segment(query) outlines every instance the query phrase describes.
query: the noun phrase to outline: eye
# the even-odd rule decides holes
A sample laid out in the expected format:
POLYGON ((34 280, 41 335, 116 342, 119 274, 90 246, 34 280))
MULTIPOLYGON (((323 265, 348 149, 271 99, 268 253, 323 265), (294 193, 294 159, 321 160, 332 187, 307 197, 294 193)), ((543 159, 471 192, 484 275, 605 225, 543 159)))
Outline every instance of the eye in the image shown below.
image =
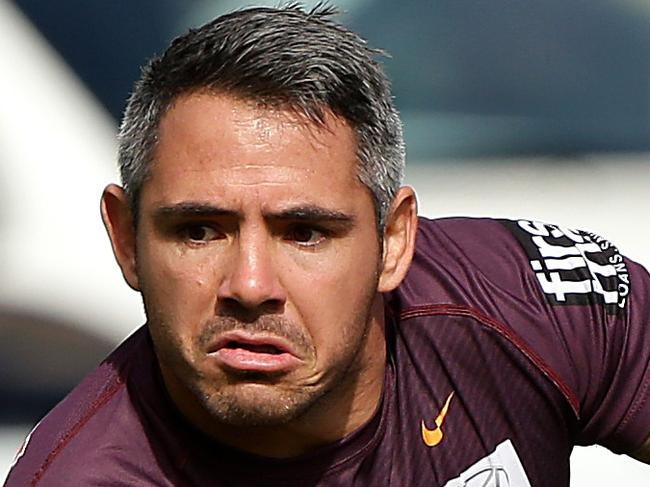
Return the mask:
POLYGON ((299 245, 305 247, 311 247, 316 246, 324 242, 327 238, 327 233, 323 230, 305 225, 298 225, 289 229, 285 236, 285 240, 294 242, 299 245))
POLYGON ((209 225, 201 224, 191 224, 181 227, 180 234, 183 239, 195 242, 207 242, 219 239, 224 237, 224 235, 216 229, 209 225))

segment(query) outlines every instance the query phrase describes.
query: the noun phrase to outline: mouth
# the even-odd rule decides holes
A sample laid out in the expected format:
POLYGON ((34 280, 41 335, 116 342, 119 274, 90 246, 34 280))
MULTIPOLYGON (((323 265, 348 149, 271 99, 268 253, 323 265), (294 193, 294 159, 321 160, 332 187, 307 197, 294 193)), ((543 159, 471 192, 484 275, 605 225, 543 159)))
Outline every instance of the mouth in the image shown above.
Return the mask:
POLYGON ((302 360, 291 344, 283 338, 257 334, 253 335, 242 332, 229 332, 220 336, 208 350, 208 355, 214 358, 219 366, 231 372, 246 373, 254 372, 259 373, 274 374, 287 373, 299 366, 302 360))

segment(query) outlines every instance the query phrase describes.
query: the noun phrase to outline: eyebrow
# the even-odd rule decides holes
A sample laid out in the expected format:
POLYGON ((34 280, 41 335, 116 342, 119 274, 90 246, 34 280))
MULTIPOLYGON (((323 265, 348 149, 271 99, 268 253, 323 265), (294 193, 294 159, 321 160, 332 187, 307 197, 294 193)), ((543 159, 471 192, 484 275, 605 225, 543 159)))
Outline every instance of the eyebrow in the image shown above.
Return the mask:
POLYGON ((291 207, 280 211, 276 213, 265 214, 265 216, 273 219, 284 220, 333 222, 348 223, 353 223, 355 219, 352 215, 342 212, 321 207, 314 205, 300 205, 302 206, 291 207))
MULTIPOLYGON (((281 210, 277 212, 265 212, 264 217, 268 219, 277 220, 289 220, 311 222, 335 222, 352 224, 355 220, 355 216, 339 211, 330 209, 315 205, 299 205, 281 210)), ((239 212, 223 208, 210 204, 195 202, 184 202, 176 204, 160 207, 154 210, 154 219, 174 217, 178 218, 183 217, 207 218, 224 216, 231 217, 236 217, 241 216, 239 212)))
POLYGON ((154 219, 158 219, 170 217, 205 217, 228 216, 237 216, 237 212, 218 207, 210 204, 190 202, 184 202, 177 204, 156 208, 153 213, 154 219))

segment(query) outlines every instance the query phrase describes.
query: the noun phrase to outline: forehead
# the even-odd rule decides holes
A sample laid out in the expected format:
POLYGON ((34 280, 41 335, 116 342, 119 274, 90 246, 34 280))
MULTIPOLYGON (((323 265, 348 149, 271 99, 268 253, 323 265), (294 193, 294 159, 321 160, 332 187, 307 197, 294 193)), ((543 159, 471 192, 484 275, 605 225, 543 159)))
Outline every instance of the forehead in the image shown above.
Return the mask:
POLYGON ((238 188, 248 188, 250 197, 255 191, 275 189, 279 192, 317 196, 340 196, 358 190, 366 191, 357 178, 356 142, 354 132, 345 120, 328 113, 322 126, 291 110, 262 107, 251 102, 224 95, 193 93, 179 98, 162 118, 150 177, 143 187, 143 194, 154 193, 157 198, 170 199, 205 199, 214 196, 224 197, 238 188))

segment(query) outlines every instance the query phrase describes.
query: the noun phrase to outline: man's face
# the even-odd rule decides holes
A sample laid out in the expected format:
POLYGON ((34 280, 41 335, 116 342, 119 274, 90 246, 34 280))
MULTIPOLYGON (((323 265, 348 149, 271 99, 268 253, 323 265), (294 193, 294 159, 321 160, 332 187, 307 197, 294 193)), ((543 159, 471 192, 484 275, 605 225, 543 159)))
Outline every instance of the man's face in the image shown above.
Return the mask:
POLYGON ((378 308, 377 285, 382 266, 371 193, 356 178, 356 145, 352 129, 337 117, 329 116, 325 127, 319 127, 290 111, 266 109, 224 95, 194 94, 179 98, 163 118, 151 176, 143 186, 136 240, 137 285, 143 294, 149 325, 165 381, 176 403, 195 403, 212 418, 231 425, 283 424, 298 417, 324 397, 330 397, 367 373, 374 356, 383 359, 383 345, 369 329, 378 308))

